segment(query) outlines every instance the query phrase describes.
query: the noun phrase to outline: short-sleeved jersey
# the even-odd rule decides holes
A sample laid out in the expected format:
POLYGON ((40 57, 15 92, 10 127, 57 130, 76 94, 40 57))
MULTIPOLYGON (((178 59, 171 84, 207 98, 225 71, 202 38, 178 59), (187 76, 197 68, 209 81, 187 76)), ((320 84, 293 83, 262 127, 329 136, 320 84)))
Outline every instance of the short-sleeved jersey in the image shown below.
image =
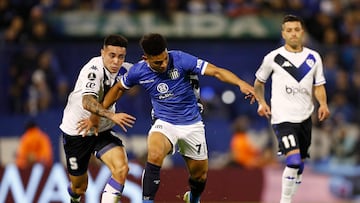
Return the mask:
MULTIPOLYGON (((120 80, 120 77, 128 71, 132 64, 124 62, 118 73, 110 73, 104 66, 103 61, 101 56, 98 56, 91 59, 81 70, 78 77, 73 91, 69 95, 67 103, 63 113, 62 123, 60 125, 60 129, 65 133, 69 135, 78 135, 77 125, 80 120, 87 118, 92 114, 83 108, 82 103, 82 97, 85 95, 92 95, 96 97, 97 101, 102 102, 106 93, 116 82, 120 80)), ((102 132, 111 128, 114 126, 114 123, 108 119, 101 117, 98 130, 102 132)), ((108 108, 115 112, 115 104, 108 108)), ((94 134, 91 131, 90 134, 94 134)))
POLYGON ((271 107, 272 116, 271 117, 271 123, 276 124, 284 122, 288 122, 299 123, 310 117, 314 109, 314 105, 312 100, 313 90, 313 86, 322 85, 326 83, 323 71, 322 61, 320 55, 315 51, 305 47, 303 48, 302 52, 295 53, 287 51, 284 47, 280 47, 265 56, 261 65, 256 73, 256 78, 262 82, 266 82, 270 75, 272 76, 271 107))
POLYGON ((169 61, 167 69, 164 73, 159 73, 150 68, 146 61, 141 61, 134 65, 125 76, 121 78, 121 82, 124 87, 128 89, 135 85, 140 85, 149 93, 154 111, 154 116, 159 119, 163 120, 176 125, 181 125, 192 124, 202 119, 197 104, 197 100, 190 82, 190 74, 203 75, 207 66, 208 62, 187 53, 180 51, 168 51, 169 61))

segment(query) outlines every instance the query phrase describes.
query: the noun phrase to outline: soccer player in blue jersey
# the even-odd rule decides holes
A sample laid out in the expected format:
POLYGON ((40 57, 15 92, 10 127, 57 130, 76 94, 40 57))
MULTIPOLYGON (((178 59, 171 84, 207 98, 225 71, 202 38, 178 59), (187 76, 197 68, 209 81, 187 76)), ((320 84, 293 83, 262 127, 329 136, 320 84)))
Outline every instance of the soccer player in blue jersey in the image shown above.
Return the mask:
POLYGON ((330 114, 327 102, 326 90, 324 85, 326 81, 324 77, 322 61, 319 54, 315 51, 303 46, 303 39, 305 34, 303 21, 299 17, 292 15, 286 15, 283 20, 282 25, 282 36, 285 42, 283 46, 272 51, 264 57, 263 61, 256 73, 256 78, 254 86, 259 105, 258 110, 258 114, 271 119, 271 123, 278 141, 280 152, 286 156, 286 166, 283 172, 282 179, 282 190, 280 203, 290 203, 296 191, 302 180, 302 175, 304 168, 304 160, 309 157, 308 150, 311 143, 311 132, 312 126, 311 115, 314 110, 313 97, 313 93, 319 104, 317 115, 319 121, 325 120, 330 114), (265 100, 264 95, 264 85, 271 74, 272 82, 271 109, 265 100))
MULTIPOLYGON (((184 52, 176 50, 171 51, 167 50, 167 44, 166 40, 162 35, 155 33, 151 33, 143 36, 139 42, 143 50, 143 60, 135 64, 116 85, 111 88, 105 98, 103 104, 104 108, 113 104, 127 90, 136 85, 141 85, 149 93, 153 107, 155 121, 150 130, 147 141, 148 154, 142 182, 143 184, 143 203, 153 203, 160 184, 160 169, 166 156, 175 152, 177 146, 185 161, 190 176, 189 179, 190 191, 186 192, 184 196, 185 202, 194 203, 200 202, 200 197, 205 187, 207 178, 208 164, 208 156, 204 125, 197 103, 197 99, 190 83, 190 75, 206 75, 215 77, 221 81, 238 86, 241 92, 245 94, 245 98, 250 98, 252 104, 255 100, 253 87, 228 70, 216 66, 204 60, 184 52)), ((117 116, 121 118, 119 114, 113 114, 110 119, 117 123, 117 116)))

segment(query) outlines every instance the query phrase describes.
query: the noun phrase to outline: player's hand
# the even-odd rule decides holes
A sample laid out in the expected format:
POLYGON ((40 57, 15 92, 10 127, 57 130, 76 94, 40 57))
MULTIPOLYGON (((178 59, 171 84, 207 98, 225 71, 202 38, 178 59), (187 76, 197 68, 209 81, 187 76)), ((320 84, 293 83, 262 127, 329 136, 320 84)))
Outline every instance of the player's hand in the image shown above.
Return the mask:
POLYGON ((248 93, 247 96, 246 94, 244 98, 247 100, 250 99, 250 104, 251 104, 255 103, 256 99, 256 98, 252 93, 248 93))
POLYGON ((271 111, 269 106, 265 103, 261 104, 259 102, 258 111, 257 109, 258 115, 263 116, 264 116, 268 119, 270 119, 271 115, 271 111))
POLYGON ((327 106, 321 105, 320 104, 318 111, 318 117, 319 121, 323 121, 329 117, 330 116, 330 112, 327 106))
POLYGON ((82 137, 85 137, 91 129, 93 129, 96 136, 98 135, 98 131, 99 121, 100 119, 98 115, 92 114, 89 118, 85 119, 82 120, 78 122, 78 126, 77 129, 79 134, 82 134, 82 137))
POLYGON ((113 115, 112 115, 110 119, 115 123, 121 127, 124 131, 124 132, 128 132, 127 131, 126 127, 133 127, 133 125, 135 122, 136 118, 128 114, 124 113, 117 113, 113 115))
POLYGON ((255 92, 254 87, 245 82, 243 82, 240 86, 240 91, 245 94, 245 99, 250 99, 250 104, 256 103, 255 102, 257 99, 255 95, 255 92))

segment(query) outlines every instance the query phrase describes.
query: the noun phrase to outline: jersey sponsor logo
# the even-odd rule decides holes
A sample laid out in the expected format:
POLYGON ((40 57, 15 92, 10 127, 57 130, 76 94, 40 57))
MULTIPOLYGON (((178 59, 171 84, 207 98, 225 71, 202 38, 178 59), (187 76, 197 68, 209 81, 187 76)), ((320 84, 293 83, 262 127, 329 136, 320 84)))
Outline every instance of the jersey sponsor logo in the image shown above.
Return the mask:
POLYGON ((86 88, 94 88, 96 84, 92 82, 88 82, 86 85, 86 88))
POLYGON ((161 125, 155 125, 154 128, 159 129, 163 129, 163 126, 161 125))
POLYGON ((92 81, 96 79, 96 74, 92 72, 88 74, 88 78, 91 82, 92 81))
POLYGON ((286 85, 285 88, 287 94, 292 95, 301 94, 310 95, 306 88, 298 87, 290 87, 286 85))
POLYGON ((141 84, 151 83, 154 82, 154 79, 148 79, 150 80, 139 81, 140 85, 141 84))
POLYGON ((166 94, 159 95, 159 98, 160 100, 168 98, 173 96, 175 94, 171 93, 164 93, 166 94))
POLYGON ((161 93, 165 93, 168 92, 169 88, 167 84, 165 83, 161 83, 157 85, 157 91, 161 93))
POLYGON ((169 70, 168 74, 171 79, 174 80, 179 78, 180 77, 180 73, 179 73, 178 69, 174 68, 174 69, 169 70))

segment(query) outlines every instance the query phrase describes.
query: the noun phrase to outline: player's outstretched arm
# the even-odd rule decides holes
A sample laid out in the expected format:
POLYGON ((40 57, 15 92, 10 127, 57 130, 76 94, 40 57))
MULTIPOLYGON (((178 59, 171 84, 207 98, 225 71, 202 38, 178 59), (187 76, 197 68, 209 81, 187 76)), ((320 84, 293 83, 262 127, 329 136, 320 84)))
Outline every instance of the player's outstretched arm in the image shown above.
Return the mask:
POLYGON ((82 98, 82 102, 83 108, 95 114, 103 117, 110 118, 114 113, 109 110, 108 109, 103 107, 103 105, 98 102, 96 98, 92 95, 84 95, 82 98))
POLYGON ((110 89, 105 96, 103 101, 102 104, 105 108, 109 108, 112 105, 119 99, 120 99, 123 94, 126 90, 122 85, 121 82, 117 82, 114 86, 110 88, 110 89))
POLYGON ((255 96, 255 92, 253 86, 252 86, 243 80, 241 79, 232 72, 226 69, 222 68, 220 68, 214 65, 209 63, 207 66, 204 74, 206 75, 215 77, 221 81, 224 82, 238 86, 239 86, 241 92, 246 95, 245 99, 251 98, 251 102, 249 103, 254 103, 256 98, 255 96))
POLYGON ((97 134, 98 120, 94 118, 95 114, 99 116, 105 117, 111 120, 122 128, 125 132, 127 131, 126 127, 132 127, 136 119, 136 118, 128 114, 124 113, 115 113, 107 109, 109 107, 118 99, 120 98, 123 93, 122 89, 117 92, 117 89, 110 90, 105 97, 107 99, 105 104, 101 104, 97 101, 95 97, 91 95, 87 95, 83 96, 82 102, 83 104, 83 108, 91 112, 92 114, 90 119, 85 119, 81 120, 78 124, 78 132, 84 132, 83 135, 86 135, 93 126, 95 129, 95 133, 97 134))
MULTIPOLYGON (((110 89, 105 96, 102 105, 104 108, 108 108, 112 105, 119 99, 120 99, 126 90, 122 85, 121 82, 117 82, 114 86, 110 88, 110 89)), ((118 113, 114 114, 111 114, 110 117, 106 117, 108 118, 121 127, 125 132, 127 131, 126 127, 132 127, 135 122, 136 118, 128 114, 124 113, 118 113)))

